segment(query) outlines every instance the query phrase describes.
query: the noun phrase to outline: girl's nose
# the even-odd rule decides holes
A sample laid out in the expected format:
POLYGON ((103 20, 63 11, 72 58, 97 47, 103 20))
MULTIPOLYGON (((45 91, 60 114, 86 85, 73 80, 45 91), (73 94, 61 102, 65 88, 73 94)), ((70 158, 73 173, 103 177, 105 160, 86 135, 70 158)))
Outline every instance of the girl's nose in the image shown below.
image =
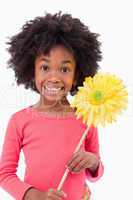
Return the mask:
POLYGON ((60 82, 60 77, 59 72, 53 70, 53 72, 52 70, 50 74, 49 75, 48 80, 56 83, 56 82, 60 82))
POLYGON ((55 78, 50 78, 49 77, 48 82, 57 83, 62 82, 60 80, 54 77, 55 78))

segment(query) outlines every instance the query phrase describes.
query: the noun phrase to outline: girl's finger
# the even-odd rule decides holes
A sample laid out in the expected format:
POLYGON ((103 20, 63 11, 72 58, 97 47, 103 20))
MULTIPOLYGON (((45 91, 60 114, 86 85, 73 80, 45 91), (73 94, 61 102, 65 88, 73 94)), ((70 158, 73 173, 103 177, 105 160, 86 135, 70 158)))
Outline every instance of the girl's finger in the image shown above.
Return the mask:
POLYGON ((71 165, 72 162, 78 157, 82 157, 82 151, 80 150, 75 153, 74 154, 71 159, 72 160, 68 161, 67 165, 71 165))
POLYGON ((87 167, 88 169, 89 164, 88 160, 80 160, 82 161, 78 163, 75 167, 74 169, 73 167, 73 172, 79 172, 86 169, 87 167))
POLYGON ((70 163, 69 165, 68 163, 68 168, 71 172, 79 163, 80 161, 81 163, 82 157, 78 156, 74 158, 70 163))
POLYGON ((68 161, 67 166, 70 166, 73 161, 78 157, 78 154, 74 154, 72 158, 68 161))
POLYGON ((64 192, 59 190, 51 189, 50 190, 52 199, 53 198, 59 198, 57 199, 61 198, 60 199, 68 197, 66 196, 68 195, 64 192))

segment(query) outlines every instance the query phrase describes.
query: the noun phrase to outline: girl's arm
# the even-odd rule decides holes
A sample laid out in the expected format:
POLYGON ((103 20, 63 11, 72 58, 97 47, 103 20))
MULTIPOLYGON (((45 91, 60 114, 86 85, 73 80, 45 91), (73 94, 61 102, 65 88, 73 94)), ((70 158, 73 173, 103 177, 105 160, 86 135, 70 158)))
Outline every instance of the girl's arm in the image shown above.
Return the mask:
POLYGON ((17 200, 22 200, 23 198, 23 196, 27 189, 34 186, 20 180, 16 173, 17 170, 20 153, 22 146, 22 138, 17 128, 16 124, 15 117, 12 116, 8 123, 5 136, 4 141, 3 147, 0 159, 0 187, 1 187, 13 197, 17 200))
POLYGON ((99 164, 95 171, 88 169, 84 170, 86 171, 87 179, 93 182, 96 181, 103 175, 104 169, 103 165, 100 159, 99 150, 99 145, 98 132, 97 128, 93 127, 91 127, 85 141, 85 150, 89 152, 94 153, 97 158, 98 158, 99 162, 99 164))

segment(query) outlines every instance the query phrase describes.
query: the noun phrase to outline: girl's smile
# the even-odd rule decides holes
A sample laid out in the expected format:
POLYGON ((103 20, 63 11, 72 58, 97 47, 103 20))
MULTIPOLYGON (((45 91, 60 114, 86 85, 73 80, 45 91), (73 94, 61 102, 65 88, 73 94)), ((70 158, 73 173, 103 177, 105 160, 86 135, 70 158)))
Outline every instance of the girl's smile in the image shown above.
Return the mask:
POLYGON ((54 99, 56 95, 57 97, 57 94, 59 98, 60 96, 64 95, 65 90, 64 92, 64 86, 54 85, 50 83, 46 83, 48 84, 44 85, 44 87, 42 87, 42 94, 41 92, 42 96, 46 97, 44 96, 51 96, 52 97, 53 95, 54 99))
POLYGON ((72 86, 74 82, 75 74, 76 63, 73 54, 64 47, 60 45, 54 47, 50 50, 49 54, 42 54, 36 58, 35 63, 35 83, 38 90, 41 96, 41 100, 43 101, 43 105, 52 105, 52 104, 61 100, 66 96, 71 89, 72 86))

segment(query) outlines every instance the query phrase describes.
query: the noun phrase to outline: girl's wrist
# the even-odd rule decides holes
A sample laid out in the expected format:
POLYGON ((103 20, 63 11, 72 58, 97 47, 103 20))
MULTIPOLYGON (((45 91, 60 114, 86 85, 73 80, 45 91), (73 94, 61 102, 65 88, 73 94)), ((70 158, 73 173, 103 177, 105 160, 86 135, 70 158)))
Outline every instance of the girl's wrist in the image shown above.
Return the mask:
POLYGON ((95 176, 96 176, 99 166, 100 162, 98 158, 96 158, 95 161, 92 166, 88 168, 92 175, 95 176))
POLYGON ((31 194, 35 193, 33 192, 37 190, 33 187, 31 187, 27 189, 24 195, 23 200, 28 200, 31 195, 31 194))

